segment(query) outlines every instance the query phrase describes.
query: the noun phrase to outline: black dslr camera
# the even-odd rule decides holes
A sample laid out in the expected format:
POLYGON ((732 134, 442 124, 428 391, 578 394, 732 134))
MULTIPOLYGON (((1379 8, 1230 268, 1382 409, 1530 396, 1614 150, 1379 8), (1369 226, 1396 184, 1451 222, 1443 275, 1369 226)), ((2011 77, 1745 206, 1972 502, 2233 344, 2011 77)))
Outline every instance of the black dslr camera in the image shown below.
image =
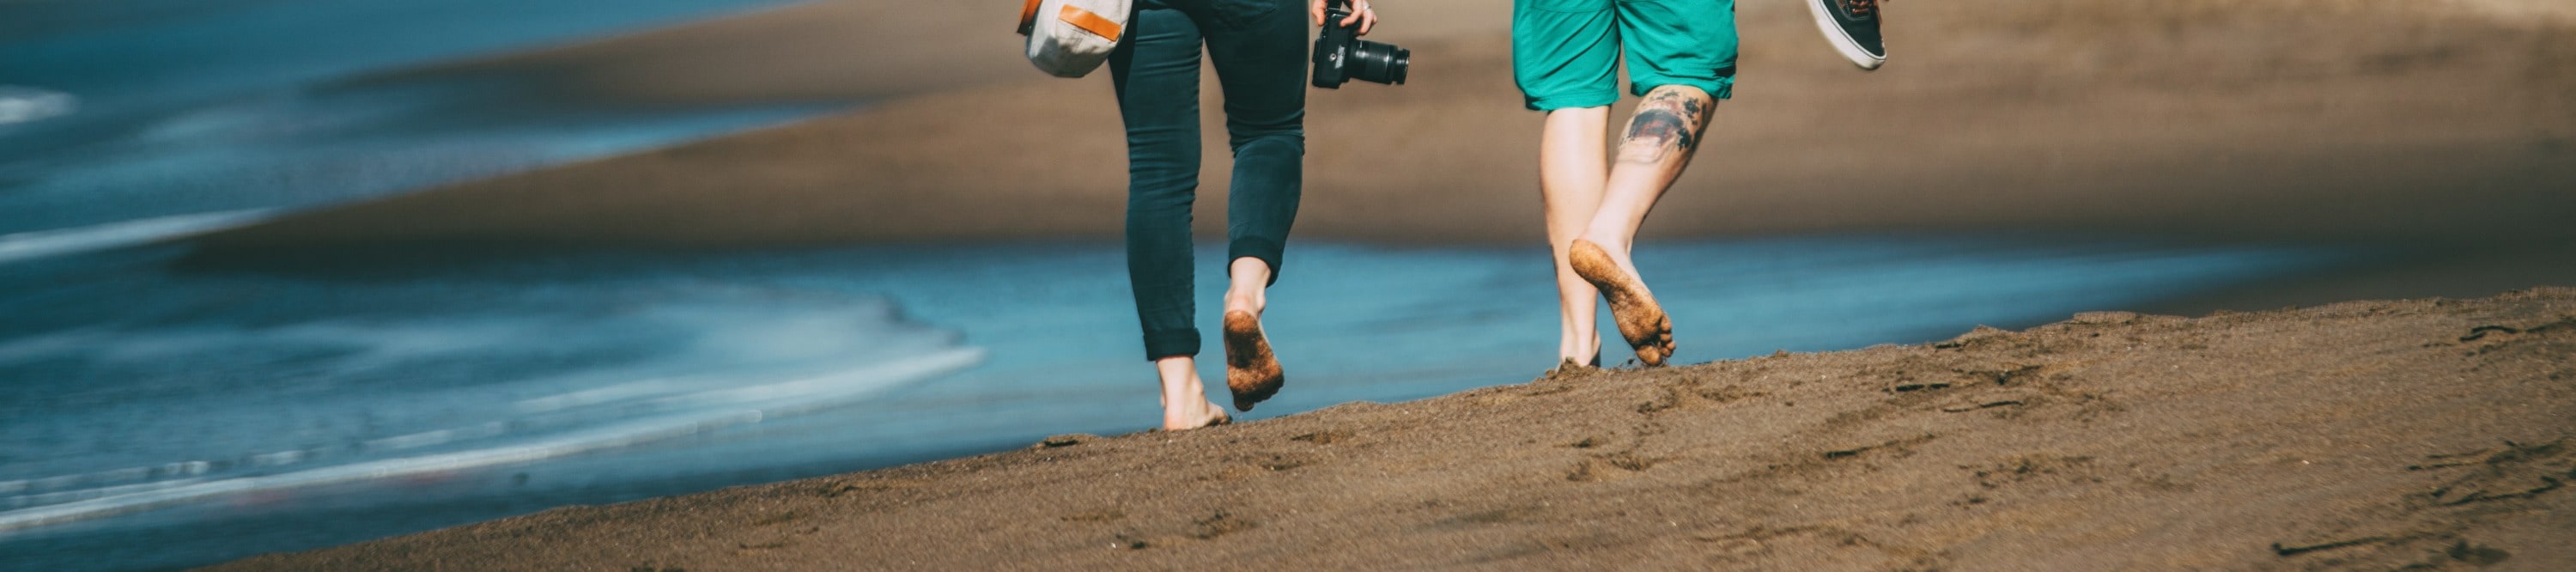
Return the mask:
POLYGON ((1317 39, 1313 56, 1312 86, 1334 90, 1352 79, 1384 84, 1402 84, 1406 81, 1410 51, 1390 44, 1357 39, 1357 23, 1347 27, 1338 23, 1352 15, 1347 0, 1333 0, 1329 3, 1321 36, 1317 39))

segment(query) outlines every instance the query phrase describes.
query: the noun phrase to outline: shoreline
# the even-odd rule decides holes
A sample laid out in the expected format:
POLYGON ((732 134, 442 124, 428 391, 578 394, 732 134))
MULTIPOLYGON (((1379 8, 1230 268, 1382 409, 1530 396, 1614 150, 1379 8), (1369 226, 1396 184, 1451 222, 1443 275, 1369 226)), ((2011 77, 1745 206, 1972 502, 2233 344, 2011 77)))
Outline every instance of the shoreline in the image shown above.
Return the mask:
POLYGON ((1012 452, 605 506, 577 507, 310 552, 256 557, 212 568, 277 570, 447 566, 499 569, 602 567, 815 569, 937 566, 974 568, 1265 565, 1784 566, 1819 568, 2062 566, 2226 567, 2576 564, 2576 550, 2555 541, 2576 529, 2576 495, 2547 484, 2576 474, 2576 288, 2541 288, 2476 300, 2357 301, 2293 310, 2186 318, 2097 311, 2019 332, 1981 328, 1940 343, 1733 360, 1664 369, 1578 372, 1410 402, 1348 404, 1262 422, 1176 433, 1058 437, 1012 452))
MULTIPOLYGON (((2576 23, 2393 4, 2305 0, 2319 10, 2220 7, 2194 2, 2077 10, 2030 0, 1916 6, 1891 24, 1906 58, 1878 72, 1854 72, 1819 45, 1803 10, 1789 3, 1745 5, 1742 89, 1716 111, 1706 145, 1645 230, 1648 239, 1872 232, 2101 232, 2219 241, 2430 241, 2501 245, 2576 241, 2576 228, 2556 223, 2576 214, 2576 101, 2576 48, 2556 41, 2576 23)), ((894 19, 858 2, 826 2, 587 44, 395 74, 509 74, 603 97, 668 104, 871 100, 861 111, 666 148, 310 211, 196 240, 214 250, 492 242, 608 246, 755 247, 923 241, 1116 237, 1125 196, 1118 122, 1106 78, 1044 79, 1016 59, 1005 31, 904 43, 920 57, 812 58, 828 32, 894 27, 953 31, 986 15, 970 7, 941 7, 894 19), (946 75, 866 68, 880 61, 958 69, 946 75), (739 93, 682 95, 700 82, 739 93)), ((1426 0, 1387 15, 1443 24, 1434 29, 1394 26, 1379 34, 1419 54, 1409 86, 1359 85, 1310 93, 1307 196, 1298 236, 1390 243, 1528 242, 1540 237, 1533 163, 1540 115, 1522 109, 1510 75, 1506 11, 1449 0, 1426 0)), ((1208 137, 1197 231, 1222 232, 1226 167, 1223 137, 1208 137)), ((1220 106, 1215 89, 1205 89, 1202 110, 1220 106)), ((1212 111, 1203 133, 1223 133, 1212 111)))
MULTIPOLYGON (((2438 6, 2306 0, 2321 12, 2185 3, 2079 9, 2031 0, 1983 0, 1910 8, 1890 31, 1905 39, 1906 59, 1878 72, 1854 72, 1821 47, 1797 5, 1746 4, 1743 90, 1719 109, 1706 146, 1642 232, 1642 240, 1869 234, 2124 236, 2181 243, 2318 245, 2390 249, 2411 265, 2321 286, 2295 297, 2254 292, 2165 310, 2249 309, 2367 297, 2469 296, 2567 280, 2576 255, 2576 211, 2576 105, 2576 48, 2556 41, 2576 23, 2438 6), (2464 262, 2478 280, 2432 277, 2464 262)), ((924 52, 904 65, 956 65, 954 76, 865 71, 868 58, 802 58, 767 80, 711 81, 735 92, 682 94, 724 64, 808 55, 836 29, 949 29, 987 16, 974 7, 946 6, 892 18, 858 2, 826 2, 562 48, 415 70, 406 74, 517 74, 606 97, 675 104, 878 97, 860 111, 666 148, 295 213, 255 225, 188 238, 206 265, 316 255, 542 248, 759 249, 849 245, 1117 239, 1125 180, 1106 78, 1038 79, 1007 48, 1008 33, 962 34, 910 47, 924 52)), ((1395 245, 1540 243, 1534 180, 1538 115, 1521 109, 1509 72, 1506 11, 1450 0, 1425 0, 1387 9, 1388 17, 1441 24, 1391 26, 1381 35, 1418 53, 1410 86, 1359 85, 1310 93, 1308 173, 1297 238, 1395 245)), ((1209 136, 1196 219, 1199 236, 1222 236, 1227 169, 1222 137, 1209 136)), ((1223 133, 1212 113, 1202 132, 1223 133)), ((1221 105, 1209 88, 1201 108, 1221 105)))

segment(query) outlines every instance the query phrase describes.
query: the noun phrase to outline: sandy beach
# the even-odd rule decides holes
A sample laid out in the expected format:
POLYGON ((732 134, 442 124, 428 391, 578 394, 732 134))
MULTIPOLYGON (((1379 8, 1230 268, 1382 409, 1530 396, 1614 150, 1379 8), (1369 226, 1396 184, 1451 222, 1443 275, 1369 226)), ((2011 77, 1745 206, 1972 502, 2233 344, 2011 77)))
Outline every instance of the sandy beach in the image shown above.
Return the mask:
MULTIPOLYGON (((1199 432, 1051 438, 1020 451, 606 506, 578 507, 311 552, 249 558, 217 569, 1019 569, 1187 567, 1917 569, 2564 569, 2576 566, 2576 493, 2576 289, 2528 287, 2576 281, 2576 8, 2545 0, 2070 3, 2023 0, 1891 3, 1889 67, 1864 74, 1832 55, 1794 1, 1742 2, 1745 45, 1736 97, 1718 107, 1697 159, 1645 227, 1645 239, 1883 235, 2117 237, 2185 244, 2323 245, 2371 252, 2365 263, 2011 331, 1980 328, 1943 343, 1730 360, 1658 370, 1574 372, 1420 401, 1358 404, 1199 432)), ((1002 4, 808 3, 659 31, 355 79, 530 77, 565 96, 643 106, 864 101, 848 113, 682 145, 323 208, 195 238, 189 269, 347 253, 385 263, 417 252, 609 247, 660 250, 1114 240, 1122 227, 1125 164, 1107 78, 1046 79, 1020 61, 1002 4)), ((1541 240, 1534 160, 1540 116, 1522 108, 1510 74, 1508 5, 1488 0, 1385 0, 1379 39, 1415 50, 1410 84, 1311 92, 1306 192, 1296 237, 1375 245, 1533 244, 1541 240)), ((1198 232, 1221 237, 1226 173, 1221 122, 1211 114, 1198 232)))
POLYGON ((451 569, 512 570, 952 569, 1183 568, 1212 566, 1794 569, 2470 569, 2550 570, 2576 565, 2576 496, 2564 488, 2576 464, 2576 289, 2522 291, 2488 299, 2355 302, 2298 310, 2188 318, 2107 312, 2016 332, 1982 328, 1936 344, 1754 358, 1648 371, 1584 371, 1415 402, 1352 404, 1260 423, 1171 434, 1055 437, 1016 452, 600 507, 580 507, 307 553, 256 557, 217 570, 451 569))

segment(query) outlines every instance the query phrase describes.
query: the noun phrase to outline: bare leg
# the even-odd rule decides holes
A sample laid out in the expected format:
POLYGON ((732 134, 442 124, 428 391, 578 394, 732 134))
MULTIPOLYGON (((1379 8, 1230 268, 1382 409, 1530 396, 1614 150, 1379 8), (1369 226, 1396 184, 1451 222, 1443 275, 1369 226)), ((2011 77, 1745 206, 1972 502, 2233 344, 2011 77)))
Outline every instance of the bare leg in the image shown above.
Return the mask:
POLYGON ((1162 428, 1168 431, 1178 431, 1228 423, 1231 419, 1220 407, 1205 398, 1203 385, 1196 372, 1194 358, 1187 356, 1174 356, 1155 360, 1154 364, 1161 379, 1161 405, 1166 410, 1162 428))
POLYGON ((1260 324, 1260 316, 1266 308, 1266 288, 1273 271, 1261 258, 1242 257, 1232 261, 1229 271, 1230 285, 1225 298, 1224 333, 1227 362, 1227 382, 1239 410, 1249 411, 1256 404, 1273 396, 1284 384, 1284 373, 1269 345, 1260 324))
POLYGON ((1599 205, 1608 169, 1604 155, 1608 106, 1554 110, 1547 114, 1542 133, 1540 165, 1541 193, 1548 236, 1553 251, 1561 313, 1560 363, 1592 364, 1599 353, 1600 340, 1597 327, 1598 290, 1574 272, 1569 264, 1568 247, 1587 229, 1599 205))
POLYGON ((1638 107, 1619 146, 1617 164, 1611 168, 1599 207, 1579 239, 1598 246, 1606 261, 1616 266, 1619 275, 1612 275, 1599 268, 1585 277, 1605 291, 1624 336, 1638 351, 1639 358, 1650 365, 1659 364, 1672 352, 1669 320, 1657 306, 1629 255, 1634 235, 1657 200, 1686 167, 1705 128, 1715 102, 1705 91, 1685 86, 1661 86, 1650 91, 1638 107))

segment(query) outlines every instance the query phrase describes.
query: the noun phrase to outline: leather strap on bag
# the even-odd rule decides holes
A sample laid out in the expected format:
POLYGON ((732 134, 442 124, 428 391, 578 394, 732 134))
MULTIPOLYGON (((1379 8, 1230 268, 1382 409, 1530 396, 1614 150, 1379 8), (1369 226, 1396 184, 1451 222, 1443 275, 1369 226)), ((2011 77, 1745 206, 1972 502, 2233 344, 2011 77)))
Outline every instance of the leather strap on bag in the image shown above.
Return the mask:
POLYGON ((1018 34, 1025 36, 1029 35, 1033 32, 1036 19, 1042 0, 1027 0, 1019 19, 1018 34))
POLYGON ((1059 19, 1072 26, 1113 41, 1118 39, 1122 30, 1121 24, 1092 12, 1067 3, 1060 12, 1059 19))

